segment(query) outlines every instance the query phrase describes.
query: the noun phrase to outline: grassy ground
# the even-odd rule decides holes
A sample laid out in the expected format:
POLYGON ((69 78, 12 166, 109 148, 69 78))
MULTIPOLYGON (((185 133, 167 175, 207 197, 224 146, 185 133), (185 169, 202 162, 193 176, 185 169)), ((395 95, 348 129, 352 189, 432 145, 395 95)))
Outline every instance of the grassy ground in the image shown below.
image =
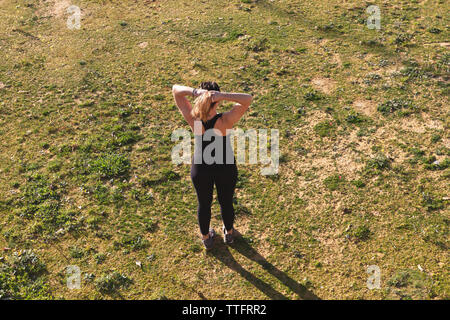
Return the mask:
MULTIPOLYGON (((316 2, 295 0, 169 1, 127 1, 85 0, 63 1, 0 0, 0 45, 2 56, 0 67, 0 248, 0 297, 76 299, 297 299, 318 297, 322 299, 449 299, 448 229, 449 225, 449 57, 448 4, 444 1, 388 1, 372 2, 327 0, 316 2), (261 177, 259 165, 240 165, 236 204, 237 214, 236 227, 243 237, 229 249, 219 242, 210 255, 201 248, 196 221, 196 198, 189 176, 189 165, 174 166, 171 161, 172 130, 188 127, 175 107, 170 88, 175 83, 194 87, 205 80, 216 80, 224 91, 248 92, 254 95, 254 105, 238 125, 242 128, 280 129, 281 166, 278 176, 261 177), (66 28, 66 8, 72 3, 82 9, 81 30, 66 28), (66 285, 66 266, 77 265, 82 273, 80 290, 69 290, 66 285), (366 8, 373 3, 381 7, 381 30, 368 30, 366 8), (381 289, 368 290, 366 283, 368 265, 378 265, 381 273, 381 289)), ((214 202, 212 223, 218 230, 221 225, 219 206, 214 202)))

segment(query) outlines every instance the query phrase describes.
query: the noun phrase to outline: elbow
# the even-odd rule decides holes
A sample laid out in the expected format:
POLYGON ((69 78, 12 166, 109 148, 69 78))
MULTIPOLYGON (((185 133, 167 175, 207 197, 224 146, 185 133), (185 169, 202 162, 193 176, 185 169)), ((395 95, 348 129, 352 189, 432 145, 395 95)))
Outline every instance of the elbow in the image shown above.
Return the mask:
POLYGON ((172 87, 172 93, 175 95, 176 94, 178 85, 174 84, 172 87))

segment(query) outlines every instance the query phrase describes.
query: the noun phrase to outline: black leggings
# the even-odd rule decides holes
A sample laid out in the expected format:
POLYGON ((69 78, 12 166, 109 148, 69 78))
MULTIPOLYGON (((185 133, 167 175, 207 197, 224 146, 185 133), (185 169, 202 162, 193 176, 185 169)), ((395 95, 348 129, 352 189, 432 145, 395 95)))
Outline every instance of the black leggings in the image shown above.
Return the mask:
POLYGON ((221 210, 222 219, 226 230, 231 230, 233 226, 235 212, 233 206, 233 197, 237 179, 238 173, 236 165, 217 165, 213 167, 205 168, 205 166, 192 164, 191 169, 191 178, 197 194, 198 203, 197 214, 200 230, 203 235, 207 235, 209 233, 209 229, 211 217, 211 207, 213 196, 213 191, 214 183, 216 186, 218 198, 221 210))

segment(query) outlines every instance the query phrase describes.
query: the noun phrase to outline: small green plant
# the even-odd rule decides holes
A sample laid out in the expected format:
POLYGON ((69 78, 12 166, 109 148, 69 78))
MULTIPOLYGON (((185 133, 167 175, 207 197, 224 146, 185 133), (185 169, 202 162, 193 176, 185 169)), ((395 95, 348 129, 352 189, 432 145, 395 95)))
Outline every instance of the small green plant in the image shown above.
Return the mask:
POLYGON ((403 99, 397 98, 393 98, 395 99, 388 100, 383 103, 379 105, 378 104, 377 110, 384 115, 388 115, 397 111, 406 109, 411 111, 416 109, 414 105, 413 105, 411 101, 403 99))
POLYGON ((361 180, 355 180, 351 182, 353 183, 352 184, 358 188, 363 188, 367 185, 361 180))
POLYGON ((248 43, 246 47, 247 50, 255 52, 260 52, 265 51, 268 47, 268 42, 267 38, 261 38, 259 39, 251 39, 248 43))
POLYGON ((379 74, 373 73, 369 73, 363 80, 363 81, 366 85, 370 85, 377 81, 382 79, 382 78, 379 74))
POLYGON ((427 211, 433 211, 437 210, 442 209, 444 208, 444 204, 442 199, 439 199, 431 193, 425 191, 423 192, 422 193, 422 206, 426 208, 427 211))
POLYGON ((47 201, 53 200, 58 201, 60 200, 60 196, 56 189, 58 189, 56 185, 49 182, 46 178, 41 175, 35 175, 28 178, 28 182, 25 186, 23 194, 23 198, 22 203, 29 205, 39 205, 47 201))
POLYGON ((448 250, 449 246, 449 242, 450 240, 448 236, 448 226, 450 222, 446 217, 437 216, 436 218, 432 218, 429 224, 425 226, 422 231, 422 239, 426 242, 431 243, 439 247, 443 250, 448 250))
POLYGON ((442 161, 437 161, 435 157, 431 157, 433 158, 428 159, 428 161, 425 161, 425 169, 430 170, 434 170, 432 171, 439 170, 443 170, 447 169, 450 165, 450 158, 446 158, 442 161))
POLYGON ((320 137, 324 137, 331 136, 334 134, 335 127, 332 122, 332 121, 327 120, 319 123, 314 126, 314 130, 320 137))
POLYGON ((387 282, 388 285, 392 287, 398 289, 402 289, 401 294, 408 299, 421 299, 429 297, 430 291, 432 285, 432 281, 427 275, 427 274, 418 270, 407 269, 395 272, 387 282))
POLYGON ((135 132, 136 131, 129 131, 117 132, 114 137, 115 138, 113 142, 112 143, 113 146, 117 147, 135 144, 137 142, 142 139, 142 136, 135 132))
POLYGON ((168 168, 164 168, 162 171, 162 175, 163 179, 167 181, 171 181, 178 180, 180 177, 180 175, 172 170, 168 168))
POLYGON ((94 255, 94 259, 97 264, 101 264, 106 260, 107 256, 106 254, 102 253, 98 253, 94 255))
POLYGON ((165 95, 163 94, 154 94, 152 98, 157 101, 163 101, 165 99, 165 95))
POLYGON ((366 168, 367 169, 371 169, 382 170, 386 169, 390 167, 390 159, 380 152, 381 153, 378 153, 373 157, 367 161, 366 168))
POLYGON ((371 233, 369 228, 367 226, 363 225, 361 225, 356 228, 353 233, 353 236, 359 240, 367 240, 369 237, 371 233))
POLYGON ((442 138, 440 134, 433 134, 431 138, 431 142, 433 143, 437 143, 437 142, 441 141, 442 138))
POLYGON ((99 204, 105 204, 109 203, 110 197, 110 192, 108 187, 104 185, 100 184, 96 184, 98 185, 95 185, 91 193, 93 197, 97 200, 99 204))
POLYGON ((400 70, 400 74, 405 77, 406 77, 406 81, 408 81, 420 79, 426 77, 427 75, 423 70, 416 66, 407 66, 400 70))
POLYGON ((443 30, 433 27, 428 30, 430 33, 436 34, 440 34, 442 31, 443 30))
POLYGON ((62 165, 61 161, 57 160, 53 160, 49 162, 48 166, 48 170, 52 172, 57 172, 61 169, 62 165))
POLYGON ((337 190, 344 180, 342 176, 338 174, 336 174, 326 178, 324 181, 324 185, 331 191, 337 190))
POLYGON ((304 97, 306 101, 317 101, 321 99, 322 98, 320 94, 315 90, 310 90, 304 94, 304 97))
POLYGON ((127 288, 134 282, 125 275, 114 270, 114 272, 104 275, 99 278, 95 280, 95 286, 98 291, 104 294, 112 294, 119 290, 123 288, 127 288))
POLYGON ((101 156, 94 160, 91 164, 91 170, 99 175, 104 178, 113 178, 123 176, 127 174, 130 168, 130 163, 128 159, 125 155, 119 154, 106 154, 101 156))
POLYGON ((345 120, 347 123, 354 124, 358 124, 364 122, 365 120, 360 113, 353 112, 346 116, 345 120))
POLYGON ((355 227, 350 226, 346 232, 347 236, 357 241, 364 241, 369 239, 371 234, 371 232, 369 228, 365 225, 361 224, 355 227))
POLYGON ((394 44, 400 45, 409 42, 413 37, 413 35, 412 34, 404 33, 399 33, 395 38, 393 42, 394 42, 394 44))
POLYGON ((150 244, 148 240, 139 235, 134 235, 136 236, 125 236, 121 239, 120 244, 121 246, 135 251, 147 248, 151 245, 150 244))
POLYGON ((158 227, 158 222, 152 219, 150 219, 145 222, 145 231, 149 232, 151 233, 156 231, 158 227))
POLYGON ((69 250, 70 255, 72 258, 79 259, 83 258, 85 252, 81 248, 74 246, 75 247, 71 247, 69 250))
POLYGON ((393 286, 397 288, 404 287, 408 285, 410 281, 410 275, 408 271, 400 271, 396 273, 395 273, 388 282, 388 285, 393 286))

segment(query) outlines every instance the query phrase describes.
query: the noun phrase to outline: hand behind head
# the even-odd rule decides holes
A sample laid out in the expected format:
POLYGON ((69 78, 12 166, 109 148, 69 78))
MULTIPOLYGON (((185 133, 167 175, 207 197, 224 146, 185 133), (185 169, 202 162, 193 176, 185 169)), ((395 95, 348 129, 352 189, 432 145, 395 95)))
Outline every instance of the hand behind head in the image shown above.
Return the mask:
POLYGON ((212 90, 208 91, 211 93, 211 98, 213 103, 218 102, 221 100, 220 97, 220 92, 218 91, 212 90))

